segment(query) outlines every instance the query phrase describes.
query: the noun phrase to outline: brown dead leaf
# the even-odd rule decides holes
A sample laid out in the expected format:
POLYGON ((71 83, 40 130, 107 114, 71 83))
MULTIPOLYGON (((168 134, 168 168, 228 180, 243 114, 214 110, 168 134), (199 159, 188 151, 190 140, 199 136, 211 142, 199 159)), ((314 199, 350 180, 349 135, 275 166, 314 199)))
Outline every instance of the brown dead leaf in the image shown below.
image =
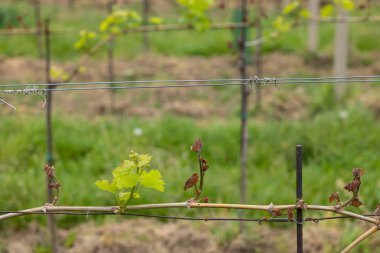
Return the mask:
POLYGON ((353 201, 351 202, 351 206, 358 207, 364 204, 357 198, 353 199, 353 201))
POLYGON ((289 222, 290 221, 294 221, 294 209, 293 207, 289 207, 287 210, 287 214, 289 222))
POLYGON ((54 177, 54 167, 47 165, 45 165, 44 168, 46 175, 51 178, 54 177))
POLYGON ((277 208, 273 208, 271 212, 272 217, 281 216, 282 215, 281 210, 277 208))
POLYGON ((344 189, 346 189, 348 191, 354 192, 358 190, 359 185, 360 187, 360 182, 359 180, 355 180, 345 186, 344 189))
POLYGON ((184 186, 184 190, 186 191, 186 189, 193 187, 198 181, 198 177, 197 173, 194 173, 186 182, 184 186))
POLYGON ((329 203, 331 203, 335 200, 337 200, 337 202, 340 202, 339 193, 340 192, 335 192, 331 194, 329 198, 329 203))
POLYGON ((200 139, 198 138, 197 138, 194 143, 191 147, 191 150, 197 152, 201 152, 203 145, 200 139))
POLYGON ((365 170, 361 168, 353 168, 352 171, 352 173, 355 178, 363 176, 365 172, 365 170))

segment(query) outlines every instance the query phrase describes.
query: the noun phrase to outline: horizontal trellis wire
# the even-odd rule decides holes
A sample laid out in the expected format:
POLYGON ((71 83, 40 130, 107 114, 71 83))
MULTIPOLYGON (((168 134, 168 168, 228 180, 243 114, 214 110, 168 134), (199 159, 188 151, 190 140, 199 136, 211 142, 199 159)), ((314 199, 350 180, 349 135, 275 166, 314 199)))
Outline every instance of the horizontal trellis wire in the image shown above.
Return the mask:
POLYGON ((5 84, 0 84, 0 93, 22 93, 26 94, 50 91, 69 91, 92 90, 132 89, 150 89, 173 88, 209 87, 227 86, 256 85, 262 86, 267 85, 281 85, 304 84, 330 84, 361 83, 380 83, 380 75, 374 75, 372 76, 348 76, 326 77, 296 78, 260 78, 256 76, 246 79, 229 79, 181 80, 155 80, 135 81, 95 82, 61 82, 50 84, 43 83, 5 84), (58 86, 87 86, 85 87, 54 88, 58 86), (87 87, 89 86, 104 85, 121 85, 119 86, 93 87, 87 87), (15 89, 19 87, 27 87, 24 89, 15 89), (39 88, 43 86, 49 88, 39 88), (9 89, 2 89, 4 88, 11 88, 9 89))

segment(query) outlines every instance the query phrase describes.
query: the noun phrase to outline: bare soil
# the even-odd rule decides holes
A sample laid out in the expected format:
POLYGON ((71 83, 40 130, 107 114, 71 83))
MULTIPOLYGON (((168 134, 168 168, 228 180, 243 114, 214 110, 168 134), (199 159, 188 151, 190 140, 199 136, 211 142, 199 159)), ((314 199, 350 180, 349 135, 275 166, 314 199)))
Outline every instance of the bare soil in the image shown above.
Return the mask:
MULTIPOLYGON (((203 252, 208 253, 235 253, 258 252, 268 253, 277 252, 296 252, 295 229, 283 229, 271 227, 267 224, 260 225, 256 224, 246 224, 245 231, 242 235, 238 231, 228 232, 230 223, 201 222, 196 224, 187 222, 173 222, 163 223, 150 219, 130 219, 122 221, 120 217, 118 222, 110 221, 102 225, 96 225, 92 222, 86 223, 69 230, 58 230, 60 252, 75 253, 95 253, 99 252, 108 253, 128 252, 133 253, 148 253, 152 252, 163 253, 170 252, 193 253, 203 252), (217 230, 219 235, 215 234, 217 230)), ((12 233, 12 237, 0 240, 1 252, 8 253, 14 252, 21 253, 33 253, 38 248, 47 247, 47 233, 46 228, 41 228, 35 223, 30 223, 29 229, 19 232, 12 233)), ((335 252, 340 240, 340 234, 338 228, 321 225, 314 225, 305 227, 305 245, 304 252, 335 252)))

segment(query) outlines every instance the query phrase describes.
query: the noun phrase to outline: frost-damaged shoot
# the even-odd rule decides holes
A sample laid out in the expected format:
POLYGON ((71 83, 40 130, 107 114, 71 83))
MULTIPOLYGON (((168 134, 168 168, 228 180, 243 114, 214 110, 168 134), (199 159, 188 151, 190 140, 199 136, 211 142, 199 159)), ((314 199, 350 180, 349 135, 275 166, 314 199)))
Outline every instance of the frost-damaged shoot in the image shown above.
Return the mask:
POLYGON ((198 138, 191 147, 191 150, 196 152, 199 164, 200 176, 200 180, 199 187, 197 186, 198 180, 199 177, 197 173, 194 173, 185 183, 184 187, 183 187, 185 191, 189 188, 195 187, 195 193, 193 198, 189 199, 189 202, 197 202, 201 200, 206 203, 210 202, 208 197, 200 198, 202 193, 204 180, 205 172, 208 170, 209 166, 207 160, 203 158, 201 154, 203 146, 203 145, 200 139, 198 138))
POLYGON ((131 151, 129 156, 129 160, 125 160, 122 164, 115 168, 112 173, 113 179, 111 182, 107 180, 98 180, 95 184, 99 189, 113 193, 120 208, 120 212, 125 212, 127 206, 133 198, 140 198, 140 191, 141 187, 150 188, 158 191, 163 192, 165 184, 159 171, 155 169, 150 169, 150 164, 152 157, 148 154, 141 154, 131 151))
POLYGON ((54 205, 57 203, 59 195, 59 190, 61 186, 61 185, 57 180, 55 176, 55 170, 53 166, 45 165, 44 168, 44 170, 47 176, 49 184, 48 183, 48 188, 51 189, 55 190, 55 194, 52 199, 52 202, 47 204, 54 205))
POLYGON ((353 168, 352 171, 353 177, 353 181, 349 183, 343 188, 352 193, 354 195, 348 200, 342 203, 339 196, 339 192, 335 192, 330 195, 329 199, 329 203, 336 201, 336 202, 335 206, 337 210, 343 209, 345 207, 349 205, 356 207, 363 205, 363 204, 359 199, 359 191, 361 183, 361 176, 363 176, 365 172, 364 169, 360 168, 353 168))

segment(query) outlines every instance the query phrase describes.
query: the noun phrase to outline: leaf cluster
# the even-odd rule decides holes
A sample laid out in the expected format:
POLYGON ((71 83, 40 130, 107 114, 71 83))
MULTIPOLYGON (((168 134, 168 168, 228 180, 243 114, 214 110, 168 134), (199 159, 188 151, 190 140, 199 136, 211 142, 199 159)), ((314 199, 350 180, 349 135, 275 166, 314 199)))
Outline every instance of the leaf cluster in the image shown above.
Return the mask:
POLYGON ((352 197, 348 200, 342 203, 339 196, 339 192, 336 192, 332 193, 329 197, 329 203, 336 201, 336 205, 337 209, 341 209, 349 205, 356 207, 363 205, 363 204, 359 199, 359 191, 361 183, 361 178, 364 174, 365 173, 364 169, 360 168, 353 168, 352 170, 353 180, 344 187, 344 189, 352 193, 352 197))
POLYGON ((118 10, 116 9, 109 15, 100 23, 99 28, 100 32, 102 32, 114 34, 118 34, 122 33, 123 30, 140 26, 142 23, 142 18, 137 12, 129 10, 118 10))
MULTIPOLYGON (((185 191, 190 188, 194 187, 195 188, 195 192, 194 197, 189 200, 196 202, 196 201, 199 201, 203 190, 204 178, 206 172, 209 168, 208 161, 202 157, 201 153, 202 151, 203 145, 200 139, 199 138, 195 140, 194 144, 190 147, 191 151, 197 152, 197 156, 199 165, 199 172, 200 176, 196 173, 192 173, 194 174, 185 182, 184 187, 183 187, 185 191), (201 177, 200 178, 199 187, 197 185, 199 177, 201 177)), ((204 197, 203 200, 205 203, 209 201, 209 197, 204 197)))
POLYGON ((188 24, 192 26, 197 30, 199 31, 203 31, 207 30, 210 26, 211 22, 211 19, 207 16, 207 12, 214 3, 214 0, 177 0, 177 2, 182 8, 182 14, 181 21, 188 24))
POLYGON ((280 15, 276 17, 275 21, 273 23, 273 27, 275 31, 275 32, 271 34, 275 37, 287 32, 301 20, 304 20, 310 18, 310 13, 303 5, 301 0, 296 0, 289 3, 289 4, 284 7, 280 15))
POLYGON ((337 8, 341 8, 347 11, 351 11, 355 8, 355 4, 354 1, 350 0, 333 0, 331 1, 330 1, 321 8, 321 16, 324 17, 332 17, 337 15, 337 8))
POLYGON ((140 198, 140 191, 141 187, 148 188, 163 192, 165 184, 159 171, 155 169, 150 169, 150 164, 152 156, 145 154, 141 154, 131 151, 129 156, 129 160, 125 160, 122 164, 115 168, 112 173, 113 177, 113 181, 105 180, 98 180, 95 184, 100 189, 114 194, 118 204, 123 212, 132 199, 136 198, 140 198))
POLYGON ((75 48, 79 50, 89 51, 94 44, 97 34, 94 32, 87 31, 85 30, 81 30, 80 33, 80 37, 78 41, 76 42, 75 43, 75 48))

